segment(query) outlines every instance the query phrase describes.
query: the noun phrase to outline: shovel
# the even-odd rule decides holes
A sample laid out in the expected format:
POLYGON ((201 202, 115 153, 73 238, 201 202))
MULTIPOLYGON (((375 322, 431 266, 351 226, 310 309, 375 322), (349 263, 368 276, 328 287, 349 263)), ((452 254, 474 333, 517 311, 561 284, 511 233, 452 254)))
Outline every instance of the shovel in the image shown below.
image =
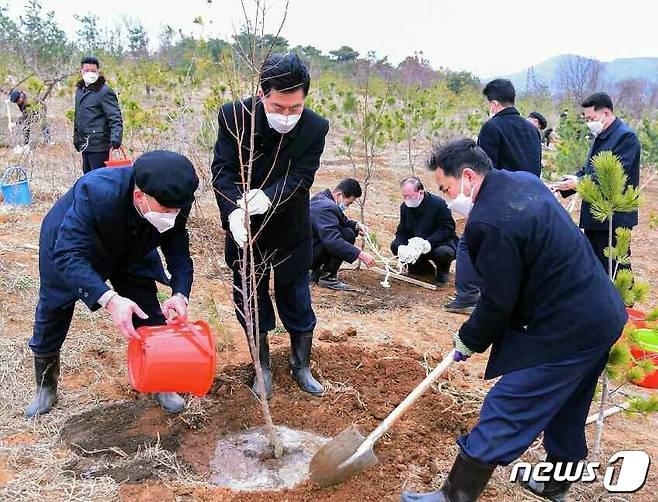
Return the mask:
POLYGON ((455 350, 453 349, 446 355, 438 366, 397 406, 366 439, 354 425, 344 430, 317 451, 310 463, 310 479, 319 486, 329 486, 339 484, 366 469, 378 463, 378 459, 373 450, 373 446, 413 404, 453 363, 455 350))

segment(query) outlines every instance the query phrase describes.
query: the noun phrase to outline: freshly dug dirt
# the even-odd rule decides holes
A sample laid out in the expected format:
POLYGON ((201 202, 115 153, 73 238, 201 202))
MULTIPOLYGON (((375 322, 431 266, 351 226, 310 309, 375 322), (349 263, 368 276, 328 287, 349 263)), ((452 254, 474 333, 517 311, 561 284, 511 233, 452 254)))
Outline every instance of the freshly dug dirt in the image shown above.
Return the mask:
MULTIPOLYGON (((249 364, 229 368, 221 375, 203 411, 204 421, 192 430, 181 419, 167 416, 149 401, 125 402, 103 407, 73 418, 62 432, 61 439, 82 457, 68 467, 84 476, 110 475, 117 480, 136 482, 162 475, 158 467, 144 461, 112 468, 96 466, 104 454, 116 455, 117 448, 127 454, 158 441, 161 448, 173 451, 194 474, 203 475, 209 474, 209 463, 218 439, 224 435, 262 425, 260 406, 248 388, 252 372, 249 364)), ((274 422, 291 428, 311 431, 332 437, 355 423, 363 434, 369 433, 426 376, 421 357, 408 347, 387 344, 381 351, 372 351, 353 344, 344 343, 317 349, 314 353, 314 370, 327 387, 325 397, 315 398, 301 392, 288 374, 287 351, 278 351, 273 357, 275 387, 270 404, 274 422)), ((307 482, 284 492, 233 493, 221 488, 198 488, 194 496, 201 499, 247 501, 268 500, 336 500, 380 501, 396 499, 405 480, 411 480, 416 486, 430 484, 445 462, 451 462, 456 437, 472 425, 476 415, 459 416, 448 396, 433 390, 422 398, 378 444, 376 448, 380 464, 337 487, 320 489, 307 482), (444 459, 438 464, 433 460, 438 457, 444 459)))

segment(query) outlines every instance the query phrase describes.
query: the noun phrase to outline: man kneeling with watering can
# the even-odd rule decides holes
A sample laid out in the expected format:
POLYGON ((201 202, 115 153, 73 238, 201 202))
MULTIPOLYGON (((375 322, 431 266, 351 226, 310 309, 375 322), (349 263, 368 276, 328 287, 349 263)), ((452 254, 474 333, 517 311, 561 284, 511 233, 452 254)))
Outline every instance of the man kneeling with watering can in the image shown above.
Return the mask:
MULTIPOLYGON (((480 300, 473 313, 455 336, 455 360, 464 361, 475 352, 483 352, 492 346, 484 378, 502 376, 485 398, 477 425, 458 440, 460 450, 450 473, 439 491, 426 494, 403 493, 402 501, 473 501, 479 497, 497 465, 507 465, 519 457, 542 432, 548 463, 576 462, 586 457, 587 449, 584 426, 599 376, 606 365, 610 348, 620 336, 627 317, 619 295, 604 271, 587 240, 551 193, 537 177, 529 173, 492 169, 492 164, 485 152, 469 139, 462 139, 433 150, 428 163, 441 189, 468 218, 464 234, 472 261, 483 282, 480 300)), ((530 480, 526 487, 542 498, 563 501, 570 483, 551 477, 550 481, 541 483, 530 480)))
MULTIPOLYGON (((102 308, 108 309, 114 324, 127 340, 137 337, 135 327, 164 325, 172 310, 180 320, 187 317, 187 300, 192 286, 193 272, 186 222, 199 181, 192 164, 186 157, 167 151, 152 151, 144 154, 134 163, 134 167, 96 170, 80 178, 70 191, 58 200, 46 216, 41 226, 39 255, 40 287, 33 334, 29 344, 33 352, 37 387, 36 395, 26 410, 28 418, 48 412, 57 400, 57 387, 60 365, 60 349, 66 337, 72 318, 76 301, 80 299, 93 311, 102 308), (161 305, 158 300, 156 281, 172 286, 172 296, 161 305), (156 247, 162 250, 171 279, 167 278, 156 247)), ((184 410, 185 402, 179 395, 171 392, 154 394, 155 398, 166 411, 174 413, 184 410)))

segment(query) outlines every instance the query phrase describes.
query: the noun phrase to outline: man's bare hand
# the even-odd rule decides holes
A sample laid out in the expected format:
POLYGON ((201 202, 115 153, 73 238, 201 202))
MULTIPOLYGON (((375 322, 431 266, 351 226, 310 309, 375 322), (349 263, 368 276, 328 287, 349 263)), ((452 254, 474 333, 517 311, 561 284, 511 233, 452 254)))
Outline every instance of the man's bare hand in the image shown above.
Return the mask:
POLYGON ((142 311, 140 307, 136 303, 129 299, 121 296, 117 294, 110 299, 106 306, 111 316, 113 322, 123 336, 129 341, 134 339, 139 340, 140 338, 133 325, 133 315, 136 315, 142 319, 147 319, 148 315, 142 311))

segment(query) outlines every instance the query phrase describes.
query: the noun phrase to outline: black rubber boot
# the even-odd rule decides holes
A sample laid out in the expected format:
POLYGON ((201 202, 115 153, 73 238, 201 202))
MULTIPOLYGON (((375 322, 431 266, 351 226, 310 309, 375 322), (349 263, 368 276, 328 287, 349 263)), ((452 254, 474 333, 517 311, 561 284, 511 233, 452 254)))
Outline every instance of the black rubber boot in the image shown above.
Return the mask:
POLYGON ((469 457, 460 450, 460 451, 447 478, 439 491, 424 494, 407 492, 402 494, 401 498, 401 502, 413 502, 417 501, 428 502, 473 502, 477 500, 484 489, 492 474, 496 466, 494 465, 483 464, 469 457))
POLYGON ((60 370, 60 352, 54 354, 43 356, 34 355, 34 360, 35 378, 37 387, 36 394, 29 406, 26 409, 25 413, 27 418, 32 418, 49 412, 57 400, 57 387, 60 370))
POLYGON ((291 346, 290 365, 291 375, 302 390, 313 395, 322 395, 324 391, 323 387, 312 375, 310 368, 310 359, 312 344, 313 332, 305 333, 290 334, 291 346))
MULTIPOLYGON (((268 336, 268 332, 259 332, 259 359, 262 370, 263 380, 267 399, 270 400, 272 393, 272 375, 270 359, 268 336)), ((254 377, 251 389, 255 395, 260 396, 258 388, 258 384, 255 374, 254 377)))
MULTIPOLYGON (((540 482, 536 481, 530 477, 529 481, 521 481, 522 486, 527 490, 540 497, 555 502, 566 502, 566 495, 571 485, 571 481, 556 481, 555 479, 551 479, 547 482, 540 482)), ((559 462, 565 463, 568 462, 548 455, 545 461, 554 465, 559 462)), ((520 472, 520 477, 523 477, 523 472, 520 472)), ((561 467, 560 472, 565 468, 561 467)), ((552 472, 555 472, 555 467, 552 472)))

